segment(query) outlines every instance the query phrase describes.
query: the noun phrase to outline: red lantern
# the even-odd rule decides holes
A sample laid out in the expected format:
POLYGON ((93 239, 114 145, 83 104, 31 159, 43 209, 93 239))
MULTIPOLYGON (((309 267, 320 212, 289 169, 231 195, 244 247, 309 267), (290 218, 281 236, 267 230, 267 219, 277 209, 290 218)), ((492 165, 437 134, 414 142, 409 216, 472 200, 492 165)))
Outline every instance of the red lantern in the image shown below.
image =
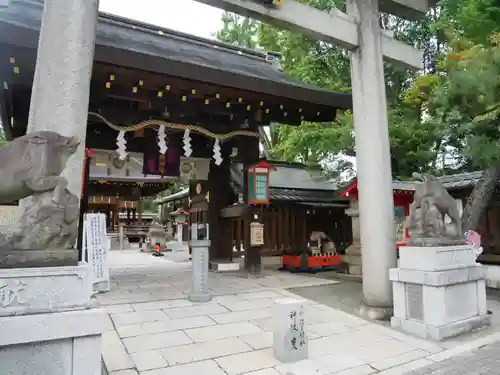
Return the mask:
POLYGON ((176 224, 181 225, 183 225, 187 223, 188 212, 185 211, 181 209, 179 209, 172 213, 175 217, 176 224))
POLYGON ((276 171, 277 169, 271 165, 265 160, 262 160, 255 164, 249 167, 248 172, 248 204, 251 205, 265 205, 269 204, 270 198, 270 179, 269 175, 271 171, 276 171))

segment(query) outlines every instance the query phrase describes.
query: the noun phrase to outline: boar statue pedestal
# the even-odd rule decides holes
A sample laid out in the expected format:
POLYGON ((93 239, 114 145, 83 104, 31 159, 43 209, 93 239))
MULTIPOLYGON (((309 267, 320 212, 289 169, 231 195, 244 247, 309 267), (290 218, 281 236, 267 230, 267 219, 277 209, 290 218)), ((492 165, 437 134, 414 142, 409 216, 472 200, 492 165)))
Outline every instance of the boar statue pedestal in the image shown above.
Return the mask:
POLYGON ((61 175, 69 158, 76 152, 79 141, 72 137, 65 137, 51 131, 39 131, 16 139, 0 149, 0 175, 2 179, 0 186, 0 204, 7 204, 22 200, 20 222, 13 226, 0 226, 0 268, 16 268, 58 266, 76 266, 78 262, 78 251, 74 248, 78 234, 79 202, 77 197, 66 189, 67 181, 61 175))
POLYGON ((84 262, 78 262, 78 251, 75 247, 78 232, 79 210, 79 199, 67 189, 67 180, 61 176, 68 160, 76 151, 79 143, 75 138, 62 136, 54 132, 40 131, 15 139, 0 150, 0 204, 20 202, 21 216, 18 225, 0 227, 0 333, 0 361, 3 374, 97 375, 101 373, 101 334, 104 330, 106 312, 96 307, 96 301, 92 296, 92 268, 84 262))
POLYGON ((415 173, 413 178, 419 181, 415 185, 414 201, 411 205, 407 226, 410 230, 411 238, 408 246, 399 248, 399 268, 389 269, 389 279, 393 282, 394 314, 390 324, 405 331, 428 339, 441 340, 474 330, 489 325, 492 317, 487 313, 484 272, 481 265, 476 263, 477 251, 472 245, 467 243, 462 232, 460 215, 457 203, 442 185, 441 181, 432 175, 415 173))

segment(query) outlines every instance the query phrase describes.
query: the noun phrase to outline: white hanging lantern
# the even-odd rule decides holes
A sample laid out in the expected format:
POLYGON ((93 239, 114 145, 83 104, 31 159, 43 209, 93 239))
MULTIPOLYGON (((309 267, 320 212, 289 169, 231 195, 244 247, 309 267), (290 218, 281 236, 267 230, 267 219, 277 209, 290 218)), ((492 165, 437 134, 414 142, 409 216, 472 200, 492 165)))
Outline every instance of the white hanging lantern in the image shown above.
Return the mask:
POLYGON ((190 143, 191 142, 190 131, 189 129, 186 129, 184 133, 183 140, 183 145, 184 153, 185 157, 190 157, 192 153, 192 149, 190 143))
POLYGON ((163 155, 165 155, 167 151, 168 148, 167 143, 167 137, 165 127, 165 125, 160 125, 160 126, 158 130, 158 140, 159 152, 163 155))
POLYGON ((119 159, 123 160, 125 159, 127 155, 126 146, 125 131, 121 130, 118 134, 117 138, 116 143, 118 147, 116 151, 117 151, 119 158, 119 159))
POLYGON ((218 139, 216 138, 214 143, 213 150, 213 158, 215 162, 215 163, 218 167, 222 162, 223 160, 222 158, 220 144, 218 139))

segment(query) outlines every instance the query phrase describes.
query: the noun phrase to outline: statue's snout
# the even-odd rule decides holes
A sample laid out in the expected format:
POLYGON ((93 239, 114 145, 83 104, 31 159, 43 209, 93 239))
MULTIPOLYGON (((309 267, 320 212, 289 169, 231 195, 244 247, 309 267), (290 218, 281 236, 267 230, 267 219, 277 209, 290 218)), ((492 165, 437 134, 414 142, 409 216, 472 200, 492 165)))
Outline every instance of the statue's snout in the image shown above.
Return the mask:
POLYGON ((71 153, 75 153, 80 144, 80 140, 77 137, 73 136, 71 137, 69 137, 68 140, 67 144, 68 148, 71 153))

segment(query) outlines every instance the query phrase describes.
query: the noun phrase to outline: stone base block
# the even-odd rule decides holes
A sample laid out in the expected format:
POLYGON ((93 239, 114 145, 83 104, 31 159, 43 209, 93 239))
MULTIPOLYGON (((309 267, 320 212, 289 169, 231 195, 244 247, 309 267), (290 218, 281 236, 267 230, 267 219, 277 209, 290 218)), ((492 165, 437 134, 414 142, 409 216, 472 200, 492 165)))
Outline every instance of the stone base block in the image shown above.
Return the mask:
POLYGON ((174 241, 168 241, 166 245, 167 250, 173 251, 174 252, 179 251, 183 251, 187 250, 187 246, 185 246, 182 242, 174 241))
POLYGON ((81 263, 77 266, 59 267, 7 269, 0 270, 0 316, 35 314, 71 310, 88 309, 91 305, 92 290, 91 269, 87 263, 81 263))
POLYGON ((359 311, 361 317, 362 317, 369 320, 389 320, 391 317, 393 313, 393 308, 388 308, 376 307, 368 306, 364 304, 362 304, 359 311))
POLYGON ((1 367, 0 372, 4 374, 27 375, 101 375, 101 333, 105 330, 106 312, 100 309, 74 311, 16 316, 0 317, 0 359, 1 367))
POLYGON ((359 266, 349 264, 349 274, 357 276, 362 276, 362 267, 361 265, 359 266))
POLYGON ((479 328, 491 325, 491 315, 481 315, 458 321, 442 326, 434 326, 425 324, 425 323, 412 320, 403 319, 392 317, 391 322, 391 326, 426 339, 438 340, 438 341, 457 336, 463 333, 467 333, 479 328))
POLYGON ((22 268, 31 267, 52 267, 75 266, 78 264, 78 251, 74 249, 69 249, 65 250, 59 249, 48 250, 22 250, 2 251, 0 254, 0 269, 10 269, 24 267, 22 268))
POLYGON ((212 300, 212 294, 209 292, 205 292, 207 293, 190 293, 188 296, 188 300, 192 302, 198 302, 203 303, 208 302, 212 300))
POLYGON ((486 286, 491 288, 500 289, 500 265, 483 265, 482 267, 484 271, 485 275, 486 282, 486 286))
POLYGON ((476 252, 471 245, 456 245, 454 246, 428 247, 421 247, 407 246, 399 248, 399 267, 403 269, 426 271, 438 271, 454 269, 465 267, 472 267, 476 265, 476 252))
POLYGON ((98 282, 93 284, 93 292, 94 294, 107 292, 110 291, 110 282, 108 281, 101 281, 103 282, 98 282))
POLYGON ((491 320, 487 313, 484 273, 480 264, 472 267, 463 267, 434 272, 396 268, 390 270, 389 277, 393 284, 394 306, 394 316, 392 320, 392 325, 414 334, 427 338, 439 340, 451 337, 490 324, 491 320))
POLYGON ((209 264, 209 268, 211 271, 220 272, 232 272, 239 271, 240 269, 240 263, 234 262, 215 261, 211 261, 209 264))

